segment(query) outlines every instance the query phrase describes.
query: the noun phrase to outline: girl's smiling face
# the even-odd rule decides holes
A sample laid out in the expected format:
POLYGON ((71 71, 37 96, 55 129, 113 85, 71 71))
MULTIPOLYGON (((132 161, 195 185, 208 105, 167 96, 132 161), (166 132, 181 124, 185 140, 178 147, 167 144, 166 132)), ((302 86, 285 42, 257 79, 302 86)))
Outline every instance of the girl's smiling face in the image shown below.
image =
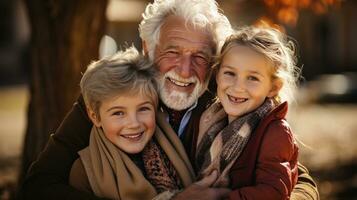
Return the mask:
POLYGON ((264 101, 266 97, 274 97, 278 92, 280 88, 276 81, 272 81, 272 67, 269 61, 261 54, 253 50, 249 47, 240 45, 237 45, 230 48, 226 53, 223 58, 216 77, 217 85, 217 94, 223 106, 225 111, 228 115, 230 122, 237 118, 258 108, 264 101))

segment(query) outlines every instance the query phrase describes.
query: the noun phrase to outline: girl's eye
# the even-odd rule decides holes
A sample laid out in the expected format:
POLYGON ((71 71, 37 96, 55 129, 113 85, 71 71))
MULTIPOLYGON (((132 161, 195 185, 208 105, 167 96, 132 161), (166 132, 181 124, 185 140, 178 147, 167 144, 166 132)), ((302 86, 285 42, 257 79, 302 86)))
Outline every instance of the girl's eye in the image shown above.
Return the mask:
POLYGON ((124 112, 122 111, 117 111, 112 114, 113 115, 120 116, 124 115, 124 112))
POLYGON ((235 75, 234 72, 228 71, 224 71, 223 73, 224 75, 233 76, 235 75))
POLYGON ((248 80, 255 81, 259 81, 259 79, 257 77, 253 76, 248 76, 248 80))

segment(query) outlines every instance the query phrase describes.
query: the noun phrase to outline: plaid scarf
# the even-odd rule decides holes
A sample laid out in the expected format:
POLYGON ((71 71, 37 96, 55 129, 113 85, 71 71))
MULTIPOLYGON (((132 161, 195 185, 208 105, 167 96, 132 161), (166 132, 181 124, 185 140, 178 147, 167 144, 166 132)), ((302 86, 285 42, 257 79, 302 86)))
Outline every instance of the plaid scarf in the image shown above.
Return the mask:
POLYGON ((269 113, 274 107, 274 101, 268 98, 259 108, 236 119, 229 124, 225 113, 221 104, 220 103, 216 103, 206 110, 204 114, 202 115, 199 128, 207 126, 207 130, 202 133, 200 131, 197 151, 196 156, 196 166, 199 170, 198 177, 199 179, 210 174, 212 171, 217 170, 219 177, 213 185, 217 187, 224 186, 228 186, 229 184, 228 172, 234 163, 241 154, 255 128, 257 127, 261 119, 269 113))

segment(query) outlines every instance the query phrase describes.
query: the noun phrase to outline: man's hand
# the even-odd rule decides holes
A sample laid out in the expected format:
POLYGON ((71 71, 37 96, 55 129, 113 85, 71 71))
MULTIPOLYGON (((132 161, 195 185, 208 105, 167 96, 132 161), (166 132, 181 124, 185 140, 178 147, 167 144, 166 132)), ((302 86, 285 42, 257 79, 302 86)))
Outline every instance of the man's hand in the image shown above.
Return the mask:
POLYGON ((231 190, 224 188, 210 188, 217 178, 217 172, 213 171, 210 175, 206 177, 201 180, 194 183, 181 192, 176 195, 173 199, 176 200, 211 200, 222 199, 226 198, 231 190))

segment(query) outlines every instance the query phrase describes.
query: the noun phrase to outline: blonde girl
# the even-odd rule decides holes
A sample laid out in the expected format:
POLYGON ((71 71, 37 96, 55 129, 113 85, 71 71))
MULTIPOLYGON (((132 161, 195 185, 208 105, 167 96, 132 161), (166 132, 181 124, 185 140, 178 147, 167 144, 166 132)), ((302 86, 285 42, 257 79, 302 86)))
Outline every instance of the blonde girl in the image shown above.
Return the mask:
POLYGON ((288 105, 287 101, 291 100, 293 91, 296 86, 297 74, 293 43, 287 39, 287 36, 276 30, 267 28, 245 27, 234 32, 225 42, 215 65, 218 101, 209 107, 201 117, 196 158, 196 166, 199 170, 200 177, 205 176, 215 170, 220 174, 214 186, 229 186, 232 190, 228 199, 288 199, 297 180, 297 164, 298 148, 288 124, 285 119, 288 105))

